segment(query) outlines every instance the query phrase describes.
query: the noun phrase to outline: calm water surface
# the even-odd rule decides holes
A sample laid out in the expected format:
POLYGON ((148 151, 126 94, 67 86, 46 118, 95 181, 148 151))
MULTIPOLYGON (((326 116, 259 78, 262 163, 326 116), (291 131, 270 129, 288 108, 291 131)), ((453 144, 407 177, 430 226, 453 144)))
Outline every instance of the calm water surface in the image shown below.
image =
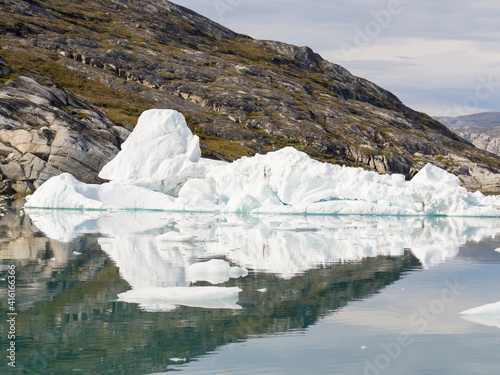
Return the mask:
POLYGON ((449 218, 341 217, 275 216, 247 217, 188 213, 134 212, 22 211, 22 201, 3 199, 1 203, 0 232, 1 250, 0 287, 0 374, 161 374, 173 371, 190 374, 497 374, 500 363, 500 321, 498 317, 464 319, 458 314, 463 310, 500 300, 500 219, 449 218), (242 290, 234 300, 200 300, 183 303, 175 300, 140 298, 134 302, 123 302, 118 295, 131 289, 147 292, 159 288, 213 286, 238 287, 242 290), (217 280, 191 278, 190 265, 211 259, 223 259, 232 265, 248 269, 248 275, 217 280), (15 313, 15 368, 8 366, 11 327, 8 313, 15 313), (15 297, 9 305, 8 286, 9 269, 15 266, 15 297), (159 240, 158 236, 172 231, 178 240, 159 240))

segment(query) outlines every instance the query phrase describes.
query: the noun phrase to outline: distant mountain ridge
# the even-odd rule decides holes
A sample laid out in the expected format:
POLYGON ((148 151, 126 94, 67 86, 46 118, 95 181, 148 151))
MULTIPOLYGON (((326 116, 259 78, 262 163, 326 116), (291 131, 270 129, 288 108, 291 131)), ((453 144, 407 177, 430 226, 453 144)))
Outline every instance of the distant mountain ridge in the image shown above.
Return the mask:
POLYGON ((152 108, 172 108, 184 114, 192 131, 200 137, 204 157, 228 160, 292 146, 321 161, 365 168, 383 173, 403 173, 408 179, 429 162, 457 174, 466 188, 492 192, 500 192, 500 158, 476 148, 430 117, 406 107, 396 96, 371 82, 352 75, 345 68, 327 61, 307 47, 299 47, 279 42, 257 40, 234 32, 188 9, 164 0, 106 0, 66 2, 61 0, 43 1, 12 0, 0 3, 0 180, 0 192, 31 192, 53 175, 68 171, 85 182, 98 182, 97 173, 104 163, 114 156, 132 129, 142 111, 152 108))
POLYGON ((455 117, 437 117, 435 118, 454 131, 458 135, 470 142, 479 148, 495 154, 500 155, 500 112, 487 112, 455 117))
POLYGON ((471 127, 492 128, 500 126, 500 112, 482 112, 484 113, 479 113, 468 115, 454 117, 444 116, 435 116, 434 118, 442 123, 446 126, 451 129, 467 127, 471 127))

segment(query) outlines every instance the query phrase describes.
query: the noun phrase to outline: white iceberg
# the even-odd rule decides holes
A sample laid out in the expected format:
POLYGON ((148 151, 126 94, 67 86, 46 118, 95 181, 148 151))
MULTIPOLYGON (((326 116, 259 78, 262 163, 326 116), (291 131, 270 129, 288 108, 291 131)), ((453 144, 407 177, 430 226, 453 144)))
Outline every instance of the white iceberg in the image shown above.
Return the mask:
POLYGON ((210 287, 173 287, 159 288, 133 289, 118 295, 119 300, 130 303, 137 303, 143 310, 150 311, 168 311, 174 309, 179 305, 192 307, 213 308, 242 309, 237 303, 239 294, 242 290, 237 287, 218 287, 212 286, 210 287))
POLYGON ((498 302, 484 305, 466 310, 460 313, 462 315, 478 315, 487 316, 485 315, 494 316, 498 316, 500 319, 500 301, 498 302))
POLYGON ((500 301, 498 302, 484 305, 466 310, 460 313, 462 319, 478 324, 482 324, 482 325, 500 328, 500 301))
POLYGON ((278 151, 252 157, 245 157, 230 163, 201 158, 198 137, 191 133, 182 115, 174 110, 155 110, 145 111, 140 117, 136 127, 116 157, 103 168, 99 176, 111 181, 101 185, 92 185, 81 183, 68 174, 53 177, 45 183, 31 196, 27 198, 26 207, 44 208, 95 209, 101 210, 118 209, 153 209, 171 211, 276 213, 403 215, 500 216, 500 197, 471 193, 459 185, 458 177, 429 164, 410 181, 405 181, 403 175, 382 175, 359 168, 351 168, 315 161, 305 154, 292 148, 285 148, 278 151))

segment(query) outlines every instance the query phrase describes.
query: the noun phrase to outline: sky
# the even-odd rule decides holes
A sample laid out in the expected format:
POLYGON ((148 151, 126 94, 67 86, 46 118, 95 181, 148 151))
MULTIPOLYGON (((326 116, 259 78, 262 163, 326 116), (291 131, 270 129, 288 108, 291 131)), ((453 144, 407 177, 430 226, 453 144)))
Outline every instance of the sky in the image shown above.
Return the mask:
POLYGON ((500 112, 500 1, 491 0, 312 0, 173 0, 178 4, 191 9, 235 31, 256 39, 275 40, 301 46, 308 46, 327 60, 347 68, 352 74, 367 79, 392 92, 409 107, 433 116, 457 116, 487 111, 500 112))

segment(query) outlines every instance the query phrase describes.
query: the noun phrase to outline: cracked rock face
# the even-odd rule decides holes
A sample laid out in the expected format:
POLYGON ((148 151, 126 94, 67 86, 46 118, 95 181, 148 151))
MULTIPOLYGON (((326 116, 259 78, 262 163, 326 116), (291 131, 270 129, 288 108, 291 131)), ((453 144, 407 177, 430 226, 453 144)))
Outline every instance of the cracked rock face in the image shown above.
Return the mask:
POLYGON ((105 114, 100 112, 61 89, 54 86, 45 86, 28 77, 21 76, 0 86, 0 168, 2 180, 0 184, 0 193, 30 193, 51 177, 68 171, 82 181, 93 183, 103 182, 96 176, 101 168, 118 153, 120 145, 130 132, 113 124, 105 114))

